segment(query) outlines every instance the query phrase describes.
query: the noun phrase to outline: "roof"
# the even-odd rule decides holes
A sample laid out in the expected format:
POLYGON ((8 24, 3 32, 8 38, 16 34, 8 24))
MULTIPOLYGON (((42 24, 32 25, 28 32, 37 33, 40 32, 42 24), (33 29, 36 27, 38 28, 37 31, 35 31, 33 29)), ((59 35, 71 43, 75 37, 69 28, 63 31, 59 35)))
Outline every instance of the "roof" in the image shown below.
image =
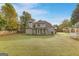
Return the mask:
POLYGON ((36 20, 32 19, 30 20, 27 21, 29 22, 34 22, 36 20))
POLYGON ((33 24, 46 24, 47 27, 53 27, 52 24, 49 23, 49 22, 41 20, 38 21, 33 24))

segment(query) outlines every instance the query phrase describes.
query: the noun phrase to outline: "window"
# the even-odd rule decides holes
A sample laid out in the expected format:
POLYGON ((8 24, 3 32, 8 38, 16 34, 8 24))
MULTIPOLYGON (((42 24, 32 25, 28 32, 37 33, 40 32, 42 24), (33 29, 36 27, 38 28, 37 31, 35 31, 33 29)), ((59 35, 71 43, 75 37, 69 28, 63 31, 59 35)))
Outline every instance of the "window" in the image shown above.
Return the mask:
POLYGON ((38 26, 40 26, 39 23, 38 26))

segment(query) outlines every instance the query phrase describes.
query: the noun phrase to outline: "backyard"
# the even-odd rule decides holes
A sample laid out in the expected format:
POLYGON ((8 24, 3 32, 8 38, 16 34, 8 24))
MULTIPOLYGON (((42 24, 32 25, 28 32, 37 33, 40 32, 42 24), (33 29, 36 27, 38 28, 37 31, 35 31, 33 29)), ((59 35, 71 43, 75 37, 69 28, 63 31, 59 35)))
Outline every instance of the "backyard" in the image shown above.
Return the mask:
POLYGON ((36 55, 34 56, 39 55, 37 56, 41 55, 39 56, 43 55, 41 56, 51 55, 49 56, 54 55, 52 56, 59 55, 57 56, 61 55, 59 56, 66 55, 79 55, 79 41, 77 40, 72 39, 70 38, 68 33, 57 33, 56 35, 52 36, 31 36, 30 34, 30 36, 23 34, 17 34, 2 36, 0 36, 0 52, 7 53, 8 53, 9 56, 13 55, 20 56, 21 55, 22 56, 26 55, 27 57, 28 55, 30 56, 34 55, 32 56, 36 55))

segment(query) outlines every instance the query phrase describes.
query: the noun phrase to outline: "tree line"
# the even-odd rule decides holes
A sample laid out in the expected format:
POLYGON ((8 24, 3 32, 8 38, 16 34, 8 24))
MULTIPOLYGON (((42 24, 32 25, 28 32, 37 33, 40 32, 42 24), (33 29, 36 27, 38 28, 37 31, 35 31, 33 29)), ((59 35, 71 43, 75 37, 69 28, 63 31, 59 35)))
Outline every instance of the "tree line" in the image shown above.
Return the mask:
POLYGON ((65 19, 61 24, 57 25, 58 27, 58 31, 63 31, 63 29, 67 29, 71 27, 77 23, 78 21, 79 23, 79 4, 77 4, 75 9, 73 11, 70 19, 65 19))
POLYGON ((18 31, 19 26, 24 32, 25 30, 25 29, 27 26, 27 20, 31 19, 31 14, 30 14, 27 12, 23 11, 23 15, 21 16, 20 17, 20 23, 18 20, 18 15, 15 9, 11 3, 5 3, 5 4, 1 6, 0 15, 0 30, 4 30, 13 31, 18 31))
MULTIPOLYGON (((18 28, 21 29, 22 32, 26 32, 25 31, 28 26, 26 25, 28 25, 27 22, 28 20, 32 19, 31 14, 27 13, 29 12, 23 11, 23 14, 19 17, 20 19, 20 23, 18 20, 18 15, 14 7, 11 3, 5 3, 5 4, 1 6, 0 15, 0 30, 4 30, 13 31, 18 31, 18 28)), ((78 22, 79 22, 79 5, 78 3, 74 11, 72 12, 71 19, 67 19, 62 22, 62 23, 58 25, 53 25, 59 29, 56 31, 62 31, 64 27, 65 28, 72 27, 72 25, 73 25, 78 22)))

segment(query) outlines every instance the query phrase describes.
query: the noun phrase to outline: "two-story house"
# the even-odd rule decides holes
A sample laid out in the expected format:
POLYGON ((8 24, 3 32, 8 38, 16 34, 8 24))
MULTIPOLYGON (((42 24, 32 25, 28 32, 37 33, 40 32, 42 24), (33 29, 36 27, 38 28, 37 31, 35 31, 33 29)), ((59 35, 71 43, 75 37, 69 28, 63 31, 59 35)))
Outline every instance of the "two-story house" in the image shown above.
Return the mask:
POLYGON ((26 30, 26 34, 30 34, 39 35, 43 35, 54 34, 55 33, 55 29, 54 28, 49 22, 41 20, 38 21, 30 20, 28 22, 28 28, 26 30))

